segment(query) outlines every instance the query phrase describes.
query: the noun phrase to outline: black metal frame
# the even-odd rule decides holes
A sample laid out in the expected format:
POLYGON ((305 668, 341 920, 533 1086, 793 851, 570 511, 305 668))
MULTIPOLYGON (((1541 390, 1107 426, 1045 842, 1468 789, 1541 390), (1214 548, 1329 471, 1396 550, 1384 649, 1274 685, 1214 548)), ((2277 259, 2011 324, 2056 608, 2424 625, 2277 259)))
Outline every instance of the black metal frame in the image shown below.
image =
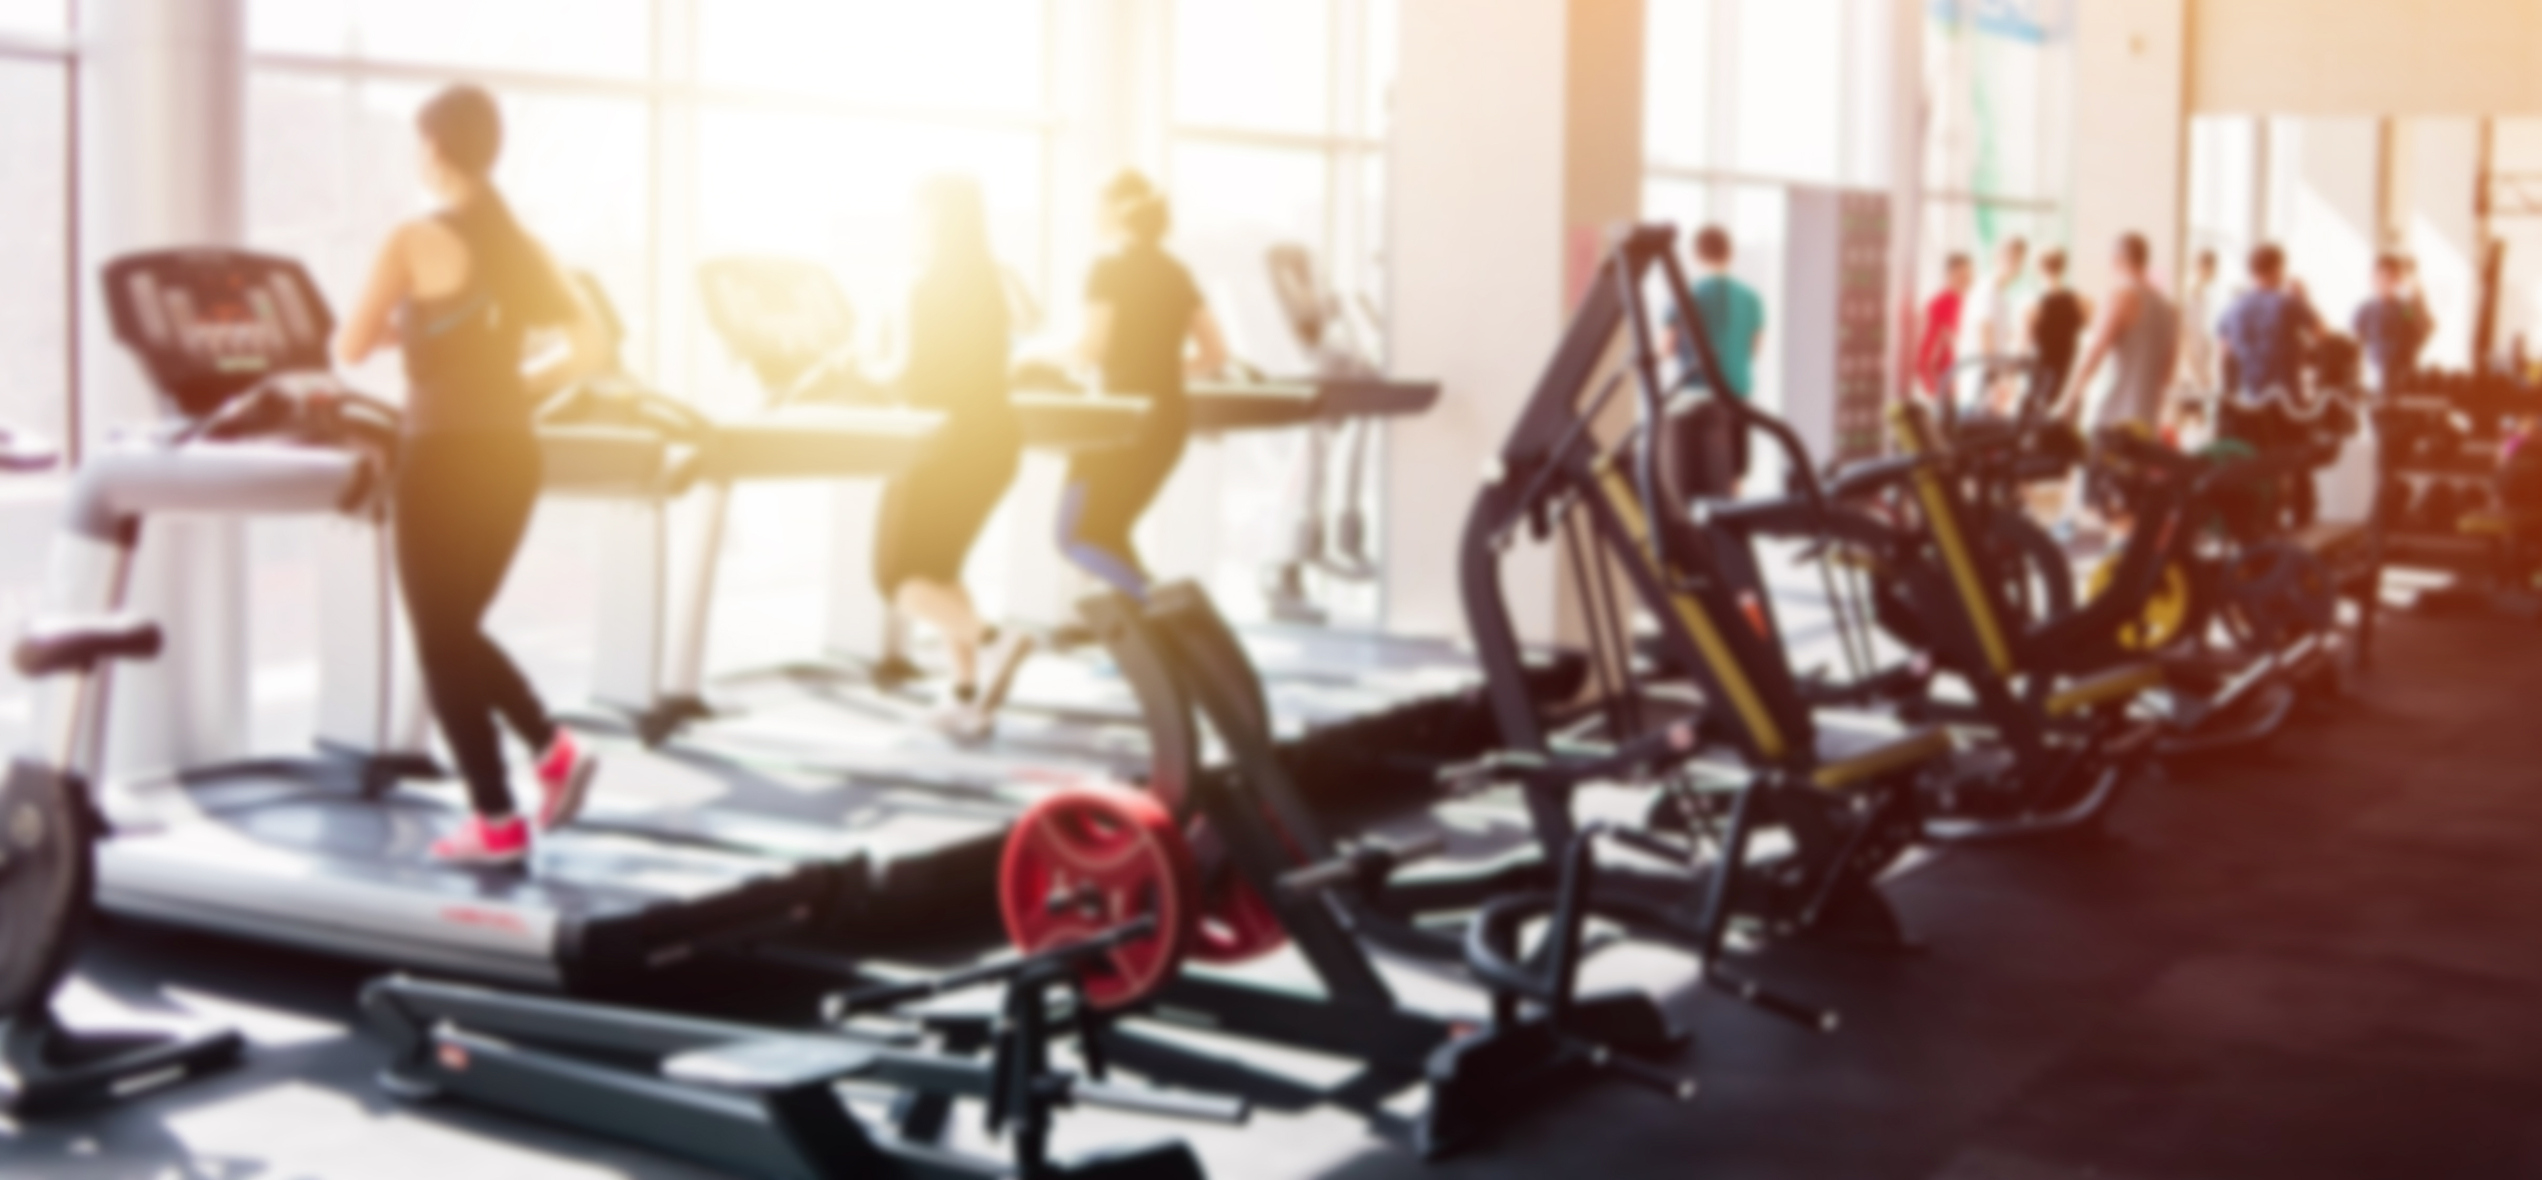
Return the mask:
MULTIPOLYGON (((1592 916, 1613 918, 1687 942, 1701 941, 1675 907, 1593 891, 1585 860, 1566 861, 1559 895, 1536 888, 1551 876, 1541 864, 1419 888, 1393 889, 1388 875, 1419 853, 1370 841, 1347 849, 1324 832, 1272 736, 1263 686, 1231 628, 1199 588, 1181 582, 1155 588, 1143 606, 1113 594, 1089 600, 1082 609, 1134 686, 1154 728, 1186 729, 1203 720, 1228 751, 1228 769, 1193 778, 1185 814, 1205 824, 1225 863, 1216 867, 1254 889, 1270 906, 1321 984, 1321 998, 1186 970, 1148 1002, 1099 1026, 1105 1056, 1143 1072, 1235 1090, 1287 1109, 1329 1103, 1359 1112, 1386 1135, 1436 1158, 1559 1094, 1561 1083, 1603 1073, 1690 1098, 1693 1086, 1648 1064, 1676 1057, 1688 1042, 1650 997, 1636 992, 1577 998, 1573 986, 1584 926, 1592 916), (1464 959, 1493 997, 1494 1020, 1476 1029, 1403 1008, 1374 966, 1368 942, 1431 958, 1464 959), (1419 915, 1466 910, 1489 901, 1553 918, 1550 975, 1493 971, 1473 957, 1474 937, 1418 924, 1419 915), (1363 1067, 1341 1085, 1319 1090, 1144 1033, 1140 1020, 1177 1024, 1358 1060, 1363 1067), (1426 1081, 1429 1106, 1409 1122, 1382 1107, 1388 1097, 1426 1081)), ((1497 936, 1488 943, 1506 957, 1512 945, 1497 936)))
MULTIPOLYGON (((1674 227, 1646 224, 1623 234, 1593 280, 1467 518, 1459 574, 1468 624, 1507 751, 1535 767, 1519 778, 1543 854, 1555 863, 1576 837, 1568 793, 1599 761, 1563 747, 1539 702, 1516 690, 1522 649, 1500 578, 1504 555, 1524 534, 1543 541, 1561 530, 1572 547, 1569 564, 1592 610, 1592 664, 1606 671, 1608 750, 1633 750, 1685 723, 1684 713, 1648 707, 1649 665, 1636 661, 1623 611, 1638 603, 1653 626, 1656 663, 1692 684, 1704 702, 1698 720, 1707 745, 1730 751, 1748 772, 1720 832, 1716 864, 1735 870, 1710 874, 1702 950, 1717 950, 1724 914, 1754 914, 1774 933, 1796 933, 1833 923, 1864 942, 1902 944, 1905 936, 1873 881, 1917 831, 1913 765, 1838 792, 1813 785, 1820 764, 1813 718, 1787 656, 1762 620, 1765 604, 1734 547, 1723 547, 1671 501, 1660 473, 1660 423, 1668 412, 1653 345, 1647 284, 1664 284, 1678 325, 1711 389, 1729 388, 1673 256, 1674 227), (1778 868, 1750 864, 1751 837, 1769 823, 1789 829, 1798 851, 1778 868), (1610 444, 1597 438, 1598 421, 1628 379, 1634 386, 1636 424, 1610 444), (1628 335, 1628 371, 1600 381, 1620 332, 1628 335)), ((1789 456, 1796 512, 1818 520, 1831 517, 1828 499, 1791 428, 1727 398, 1739 429, 1762 432, 1789 456)), ((1694 743, 1659 740, 1639 770, 1663 774, 1688 759, 1694 743)))
POLYGON ((393 1055, 380 1077, 383 1088, 406 1099, 453 1097, 616 1138, 745 1174, 803 1180, 962 1180, 1012 1176, 1030 1180, 1201 1180, 1200 1162, 1180 1140, 1111 1149, 1068 1160, 1053 1159, 1049 1143, 1058 1111, 1080 1102, 1173 1117, 1242 1122, 1245 1104, 1207 1096, 1135 1090, 1106 1085, 1099 1041, 1086 1037, 1086 1075, 1053 1068, 1049 1048, 1064 1031, 1086 1029, 1091 1014, 1074 991, 1075 963, 1120 941, 1151 933, 1135 923, 1095 938, 948 977, 867 989, 847 997, 841 1013, 881 1011, 964 987, 1004 984, 996 1015, 939 1014, 920 1022, 942 1042, 937 1049, 914 1047, 907 1039, 839 1031, 802 1032, 393 976, 366 987, 361 1005, 393 1055), (956 1099, 984 1100, 990 1133, 1006 1133, 1011 1150, 1004 1160, 954 1152, 941 1142, 956 1099), (880 1084, 899 1090, 888 1129, 867 1124, 838 1092, 845 1082, 880 1084))

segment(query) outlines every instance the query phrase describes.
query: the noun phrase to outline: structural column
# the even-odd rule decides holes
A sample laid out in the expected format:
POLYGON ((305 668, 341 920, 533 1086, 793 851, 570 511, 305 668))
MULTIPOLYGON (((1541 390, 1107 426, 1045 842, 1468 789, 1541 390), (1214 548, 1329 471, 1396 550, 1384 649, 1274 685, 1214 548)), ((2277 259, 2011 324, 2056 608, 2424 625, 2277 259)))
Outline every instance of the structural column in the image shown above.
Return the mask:
MULTIPOLYGON (((1484 471, 1550 356, 1577 293, 1591 276, 1610 234, 1639 217, 1642 178, 1643 4, 1637 0, 1403 0, 1388 190, 1390 367, 1405 376, 1439 379, 1445 391, 1436 409, 1387 432, 1382 529, 1387 627, 1411 633, 1461 634, 1466 626, 1455 572, 1461 526, 1484 471)), ((1508 568, 1508 595, 1522 636, 1542 641, 1560 636, 1563 607, 1552 554, 1542 550, 1514 555, 1508 568)))
POLYGON ((2074 36, 2074 90, 2072 240, 2078 278, 2086 290, 2101 290, 2112 277, 2111 247, 2120 234, 2134 232, 2145 235, 2165 287, 2176 286, 2184 251, 2187 79, 2184 67, 2188 0, 2076 0, 2074 36))
MULTIPOLYGON (((116 430, 152 420, 161 413, 155 393, 130 355, 112 341, 93 276, 112 256, 166 245, 237 244, 244 236, 245 0, 87 0, 83 5, 79 226, 85 307, 80 380, 86 453, 94 454, 116 430)), ((118 671, 109 763, 127 772, 231 755, 242 744, 248 725, 244 532, 237 522, 161 521, 148 528, 135 583, 134 606, 162 622, 170 644, 158 661, 118 671)))
POLYGON ((2477 297, 2481 231, 2478 202, 2481 132, 2478 120, 2467 118, 2396 119, 2387 163, 2389 203, 2385 212, 2387 239, 2413 258, 2429 306, 2437 312, 2434 334, 2420 357, 2423 364, 2455 368, 2468 367, 2477 297))

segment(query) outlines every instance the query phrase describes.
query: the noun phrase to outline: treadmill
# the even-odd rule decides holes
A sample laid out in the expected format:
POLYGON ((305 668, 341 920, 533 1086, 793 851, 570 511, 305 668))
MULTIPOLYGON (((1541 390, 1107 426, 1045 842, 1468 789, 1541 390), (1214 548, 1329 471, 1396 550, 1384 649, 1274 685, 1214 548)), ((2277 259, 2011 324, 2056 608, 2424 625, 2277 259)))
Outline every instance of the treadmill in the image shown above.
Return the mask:
MULTIPOLYGON (((843 526, 835 531, 830 625, 818 652, 780 667, 724 677, 711 695, 704 676, 714 605, 715 573, 732 482, 774 476, 738 466, 707 486, 706 534, 680 616, 667 631, 674 646, 660 679, 603 686, 605 703, 632 716, 650 742, 664 740, 710 719, 718 736, 752 735, 763 753, 780 746, 815 765, 850 768, 887 760, 930 781, 949 783, 996 777, 1118 778, 1149 773, 1148 744, 1134 708, 1111 709, 1094 716, 1044 715, 1002 719, 1000 738, 986 746, 958 747, 924 730, 925 697, 912 686, 918 671, 904 656, 881 597, 872 590, 866 544, 881 472, 838 463, 797 474, 841 481, 843 526), (783 708, 780 696, 813 697, 826 707, 826 724, 756 725, 749 714, 783 708)), ((853 358, 854 317, 834 279, 816 263, 778 257, 728 257, 705 262, 699 275, 710 322, 735 355, 749 364, 769 396, 757 419, 775 427, 824 415, 872 413, 889 395, 864 374, 853 358)), ((1146 411, 1145 399, 1023 393, 1014 399, 1028 452, 1055 457, 1121 445, 1133 437, 1146 411)), ((1025 579, 1056 577, 1055 569, 1015 571, 1025 579)))
MULTIPOLYGON (((1282 737, 1291 740, 1466 695, 1481 683, 1478 667, 1458 643, 1278 625, 1245 628, 1246 639, 1269 684, 1282 737)), ((710 323, 733 355, 750 367, 773 402, 875 396, 874 387, 855 367, 853 314, 835 280, 815 262, 777 257, 731 257, 708 262, 700 271, 710 323)), ((1086 648, 1074 657, 1029 660, 1007 701, 992 750, 1063 759, 1071 749, 1100 748, 1116 773, 1137 773, 1146 761, 1121 757, 1120 728, 1140 718, 1135 693, 1101 652, 1086 648)), ((1421 412, 1436 401, 1439 386, 1357 374, 1295 382, 1196 383, 1189 391, 1194 435, 1285 429, 1421 412)), ((1116 393, 1092 393, 1045 373, 1020 380, 1014 395, 1032 450, 1058 455, 1125 441, 1136 421, 1117 421, 1122 409, 1145 400, 1116 393), (1115 431, 1069 425, 1101 422, 1113 416, 1115 431)), ((1053 483, 1041 488, 1030 456, 1011 500, 1051 502, 1048 514, 1028 506, 1014 561, 1025 620, 1071 633, 1078 578, 1036 524, 1055 515, 1058 490, 1052 465, 1039 465, 1053 483)), ((862 689, 865 700, 887 699, 908 680, 909 669, 891 654, 854 651, 834 640, 828 664, 794 668, 799 681, 862 689)))
MULTIPOLYGON (((90 776, 113 834, 99 846, 98 904, 115 915, 487 980, 573 990, 617 987, 713 950, 785 938, 817 923, 850 865, 760 854, 630 827, 542 835, 525 867, 446 866, 429 859, 428 842, 467 813, 456 784, 411 782, 412 756, 375 757, 339 746, 309 755, 161 769, 109 767, 90 776)), ((348 515, 377 542, 399 411, 347 388, 327 367, 332 317, 305 269, 286 257, 207 247, 132 254, 110 263, 103 278, 112 327, 164 396, 166 420, 95 455, 74 478, 52 581, 55 610, 100 615, 125 606, 134 556, 154 515, 348 515)), ((80 748, 92 773, 101 759, 106 696, 91 682, 80 748)), ((385 681, 396 632, 376 627, 366 654, 385 681)), ((389 601, 382 587, 363 607, 389 601)))
MULTIPOLYGON (((605 744, 610 776, 576 825, 587 832, 632 826, 647 834, 785 857, 841 848, 855 852, 835 927, 819 941, 853 940, 864 920, 916 908, 911 899, 986 892, 1006 829, 1019 811, 1055 787, 1155 777, 1160 760, 1139 716, 1112 717, 1100 728, 1036 718, 990 749, 953 745, 918 720, 921 705, 834 665, 809 663, 719 680, 711 700, 703 687, 704 646, 733 491, 745 482, 812 481, 836 485, 843 497, 872 489, 910 459, 936 428, 937 414, 833 396, 800 398, 739 414, 710 416, 638 379, 623 363, 623 328, 605 288, 581 274, 581 290, 607 328, 608 358, 601 371, 540 408, 539 431, 552 455, 564 438, 636 436, 661 455, 661 471, 649 478, 608 477, 606 464, 581 461, 597 477, 559 484, 552 456, 548 493, 595 501, 607 579, 594 606, 596 650, 590 703, 567 718, 585 733, 624 734, 645 748, 605 744), (641 789, 650 777, 676 777, 681 806, 667 807, 641 789), (673 524, 698 529, 694 545, 673 545, 673 524), (674 570, 673 550, 698 560, 674 570)), ((1124 436, 1141 408, 1129 405, 1087 415, 1044 414, 1029 428, 1048 445, 1100 445, 1124 436)), ((861 549, 871 518, 845 503, 836 542, 861 549)), ((866 603, 876 598, 861 565, 836 583, 835 595, 866 603)), ((785 318, 763 310, 752 313, 776 332, 785 318)))

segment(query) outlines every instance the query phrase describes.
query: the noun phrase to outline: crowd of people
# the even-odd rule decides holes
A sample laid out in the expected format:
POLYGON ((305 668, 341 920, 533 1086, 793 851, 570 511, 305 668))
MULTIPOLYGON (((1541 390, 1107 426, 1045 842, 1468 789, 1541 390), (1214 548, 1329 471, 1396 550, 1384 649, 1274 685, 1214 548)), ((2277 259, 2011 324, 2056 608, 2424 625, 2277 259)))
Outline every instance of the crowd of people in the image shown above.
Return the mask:
MULTIPOLYGON (((2105 425, 2133 421, 2162 432, 2197 418, 2202 404, 2227 391, 2263 396, 2276 389, 2300 393, 2300 364, 2316 341, 2334 331, 2288 268, 2282 247, 2262 243, 2247 258, 2247 285, 2226 304, 2219 289, 2219 258, 2212 248, 2197 252, 2182 290, 2169 292, 2152 276, 2150 246, 2141 234, 2120 236, 2112 258, 2115 281, 2097 304, 2068 286, 2068 257, 2060 248, 2040 252, 2033 272, 2028 241, 2016 235, 1997 246, 1993 270, 1980 282, 1971 255, 1954 251, 1943 260, 1941 287, 1923 302, 1914 355, 1915 385, 1928 397, 1967 393, 1965 379, 1988 411, 2007 412, 2025 392, 2058 416, 2105 425), (2113 376, 2096 391, 2092 382, 2105 364, 2113 376)), ((2372 295, 2353 313, 2349 332, 2383 387, 2407 379, 2435 326, 2410 258, 2385 253, 2374 262, 2372 295)))

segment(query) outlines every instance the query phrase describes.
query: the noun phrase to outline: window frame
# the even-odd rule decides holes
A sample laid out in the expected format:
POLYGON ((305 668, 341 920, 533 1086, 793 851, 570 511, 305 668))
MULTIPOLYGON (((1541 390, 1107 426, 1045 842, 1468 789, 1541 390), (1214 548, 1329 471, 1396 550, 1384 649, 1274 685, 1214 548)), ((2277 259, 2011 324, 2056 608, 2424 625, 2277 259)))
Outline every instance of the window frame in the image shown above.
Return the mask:
POLYGON ((62 110, 63 176, 62 298, 64 310, 63 371, 59 410, 54 419, 61 425, 64 467, 74 466, 81 457, 83 426, 80 392, 85 311, 80 284, 81 267, 80 240, 82 235, 79 136, 81 124, 81 57, 73 0, 63 0, 64 33, 0 32, 0 60, 59 66, 64 90, 62 110))
MULTIPOLYGON (((1041 0, 1043 82, 1037 111, 1015 112, 872 102, 777 87, 746 87, 704 82, 699 5, 713 0, 640 0, 651 30, 647 66, 642 76, 510 68, 398 59, 364 52, 337 54, 247 48, 244 65, 249 78, 277 75, 359 82, 473 83, 500 91, 639 102, 648 128, 646 174, 653 185, 643 248, 647 298, 658 308, 678 276, 695 268, 703 214, 702 183, 692 167, 665 167, 673 153, 693 162, 698 150, 696 138, 710 111, 762 111, 830 118, 1024 133, 1037 139, 1041 154, 1039 257, 1017 260, 1039 273, 1032 278, 1046 291, 1055 268, 1055 162, 1071 129, 1060 108, 1063 0, 1041 0)), ((689 315, 662 321, 640 341, 630 341, 630 361, 684 388, 697 386, 701 316, 689 315)))

